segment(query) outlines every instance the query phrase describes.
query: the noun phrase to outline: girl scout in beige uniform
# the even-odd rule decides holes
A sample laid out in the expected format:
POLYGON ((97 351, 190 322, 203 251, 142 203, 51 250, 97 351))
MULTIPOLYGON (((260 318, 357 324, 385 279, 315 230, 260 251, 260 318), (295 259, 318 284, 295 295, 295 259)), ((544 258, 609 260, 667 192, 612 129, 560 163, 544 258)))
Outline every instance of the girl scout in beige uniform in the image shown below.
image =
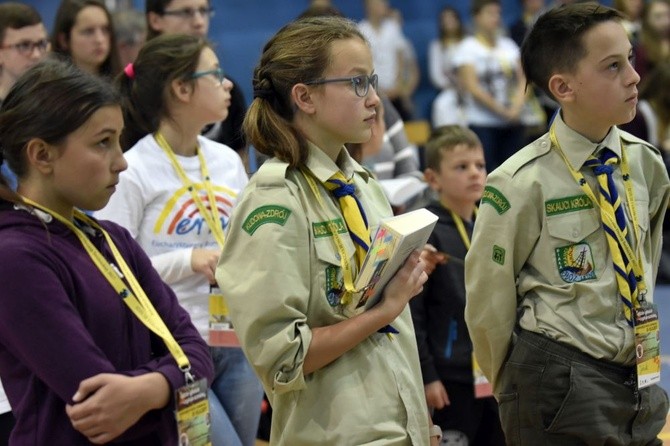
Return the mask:
POLYGON ((264 164, 248 185, 232 215, 228 236, 215 276, 229 305, 234 326, 245 352, 262 381, 273 409, 271 444, 284 445, 344 444, 427 445, 432 441, 411 317, 406 303, 421 289, 426 277, 417 252, 413 253, 385 290, 381 303, 364 313, 350 318, 343 315, 341 303, 361 262, 361 244, 382 218, 392 213, 380 187, 343 148, 345 142, 363 142, 369 139, 379 98, 375 89, 377 82, 368 45, 353 23, 339 18, 309 19, 289 24, 268 42, 254 75, 254 100, 245 121, 245 130, 255 148, 276 158, 264 164), (355 219, 329 190, 336 177, 349 192, 355 190, 355 219), (377 332, 390 324, 399 332, 392 336, 377 332))

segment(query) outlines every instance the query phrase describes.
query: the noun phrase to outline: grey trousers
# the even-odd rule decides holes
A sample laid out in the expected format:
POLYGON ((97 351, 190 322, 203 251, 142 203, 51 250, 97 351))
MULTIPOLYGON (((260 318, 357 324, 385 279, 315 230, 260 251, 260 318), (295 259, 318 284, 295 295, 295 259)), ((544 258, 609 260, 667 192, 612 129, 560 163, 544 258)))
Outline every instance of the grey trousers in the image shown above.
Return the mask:
POLYGON ((542 445, 570 446, 575 445, 603 446, 634 445, 663 445, 657 436, 664 426, 668 412, 668 397, 665 391, 656 385, 637 390, 634 367, 626 367, 593 358, 569 346, 559 343, 539 334, 523 331, 518 336, 500 377, 499 411, 507 445, 537 446, 542 445))

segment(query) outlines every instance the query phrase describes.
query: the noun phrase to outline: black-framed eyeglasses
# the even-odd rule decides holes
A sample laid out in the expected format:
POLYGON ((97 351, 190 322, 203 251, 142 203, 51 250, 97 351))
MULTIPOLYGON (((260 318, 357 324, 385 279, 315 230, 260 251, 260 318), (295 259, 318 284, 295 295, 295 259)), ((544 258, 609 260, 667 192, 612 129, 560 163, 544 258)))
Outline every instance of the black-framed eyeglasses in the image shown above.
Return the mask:
POLYGON ((324 79, 316 80, 305 82, 306 85, 317 85, 338 82, 350 82, 354 88, 355 94, 359 97, 365 97, 368 93, 370 85, 377 91, 378 85, 378 74, 373 74, 371 75, 361 75, 352 77, 324 79))
POLYGON ((23 56, 32 54, 36 47, 40 53, 46 52, 49 46, 49 41, 46 39, 41 39, 36 41, 31 41, 27 40, 19 42, 15 44, 6 45, 1 48, 6 49, 14 49, 23 56))
POLYGON ((196 72, 194 72, 191 76, 192 79, 196 79, 205 76, 210 75, 214 75, 217 80, 218 80, 220 84, 224 84, 223 83, 225 79, 225 73, 223 69, 221 68, 216 68, 218 69, 196 72))
POLYGON ((168 15, 177 17, 181 19, 187 20, 191 20, 195 18, 196 14, 198 14, 202 17, 208 19, 213 17, 215 13, 214 7, 201 7, 199 8, 185 8, 173 10, 167 10, 163 12, 163 15, 168 15))

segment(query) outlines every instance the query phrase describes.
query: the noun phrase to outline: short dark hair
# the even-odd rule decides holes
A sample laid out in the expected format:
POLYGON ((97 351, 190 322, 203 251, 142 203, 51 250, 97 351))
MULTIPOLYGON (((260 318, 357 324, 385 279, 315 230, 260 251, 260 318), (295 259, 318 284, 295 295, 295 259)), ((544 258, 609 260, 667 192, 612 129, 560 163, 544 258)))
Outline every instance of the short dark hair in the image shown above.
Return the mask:
POLYGON ((59 145, 72 133, 80 127, 100 108, 111 105, 120 105, 120 95, 108 81, 80 70, 67 62, 50 59, 46 59, 26 71, 11 88, 0 110, 0 137, 2 153, 9 166, 19 178, 25 175, 27 169, 25 149, 30 139, 39 138, 51 145, 59 145))
POLYGON ((26 4, 15 2, 9 2, 0 4, 0 43, 4 41, 5 33, 7 28, 17 29, 42 23, 42 18, 34 7, 26 4))
MULTIPOLYGON (((154 38, 161 34, 161 33, 157 31, 152 28, 149 22, 149 13, 152 12, 163 17, 166 7, 175 0, 145 0, 145 15, 147 27, 147 41, 154 38)), ((208 5, 212 6, 211 5, 211 0, 208 0, 208 5)))
POLYGON ((473 16, 478 14, 484 7, 489 5, 490 4, 501 5, 501 0, 473 0, 472 3, 471 9, 471 13, 473 16))
POLYGON ((473 148, 483 146, 478 136, 469 128, 458 125, 444 125, 434 129, 425 147, 426 167, 438 171, 440 170, 440 165, 445 153, 458 145, 462 144, 473 148))
POLYGON ((562 6, 552 9, 540 16, 522 44, 521 53, 521 62, 528 84, 535 85, 553 98, 548 86, 549 79, 557 72, 574 72, 578 63, 586 54, 583 39, 583 35, 597 24, 609 21, 620 21, 623 17, 619 11, 593 2, 586 2, 562 6))

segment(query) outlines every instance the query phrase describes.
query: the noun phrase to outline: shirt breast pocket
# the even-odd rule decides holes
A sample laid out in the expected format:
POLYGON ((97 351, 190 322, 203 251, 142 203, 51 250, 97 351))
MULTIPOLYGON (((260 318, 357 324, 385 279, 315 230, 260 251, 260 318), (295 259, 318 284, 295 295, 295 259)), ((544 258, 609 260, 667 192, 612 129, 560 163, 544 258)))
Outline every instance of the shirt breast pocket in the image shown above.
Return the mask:
POLYGON ((595 279, 601 274, 606 265, 607 253, 608 249, 604 231, 600 230, 602 226, 599 214, 599 209, 595 208, 587 210, 551 216, 547 218, 547 231, 550 237, 550 246, 553 252, 545 254, 553 258, 556 270, 563 282, 574 283, 595 279))
MULTIPOLYGON (((337 247, 334 240, 330 237, 323 238, 315 239, 314 243, 316 255, 318 261, 313 265, 316 269, 314 272, 317 282, 315 285, 324 298, 330 308, 338 308, 345 289, 343 271, 337 247)), ((354 250, 348 246, 344 237, 341 237, 342 243, 351 265, 356 261, 354 257, 354 250)))

